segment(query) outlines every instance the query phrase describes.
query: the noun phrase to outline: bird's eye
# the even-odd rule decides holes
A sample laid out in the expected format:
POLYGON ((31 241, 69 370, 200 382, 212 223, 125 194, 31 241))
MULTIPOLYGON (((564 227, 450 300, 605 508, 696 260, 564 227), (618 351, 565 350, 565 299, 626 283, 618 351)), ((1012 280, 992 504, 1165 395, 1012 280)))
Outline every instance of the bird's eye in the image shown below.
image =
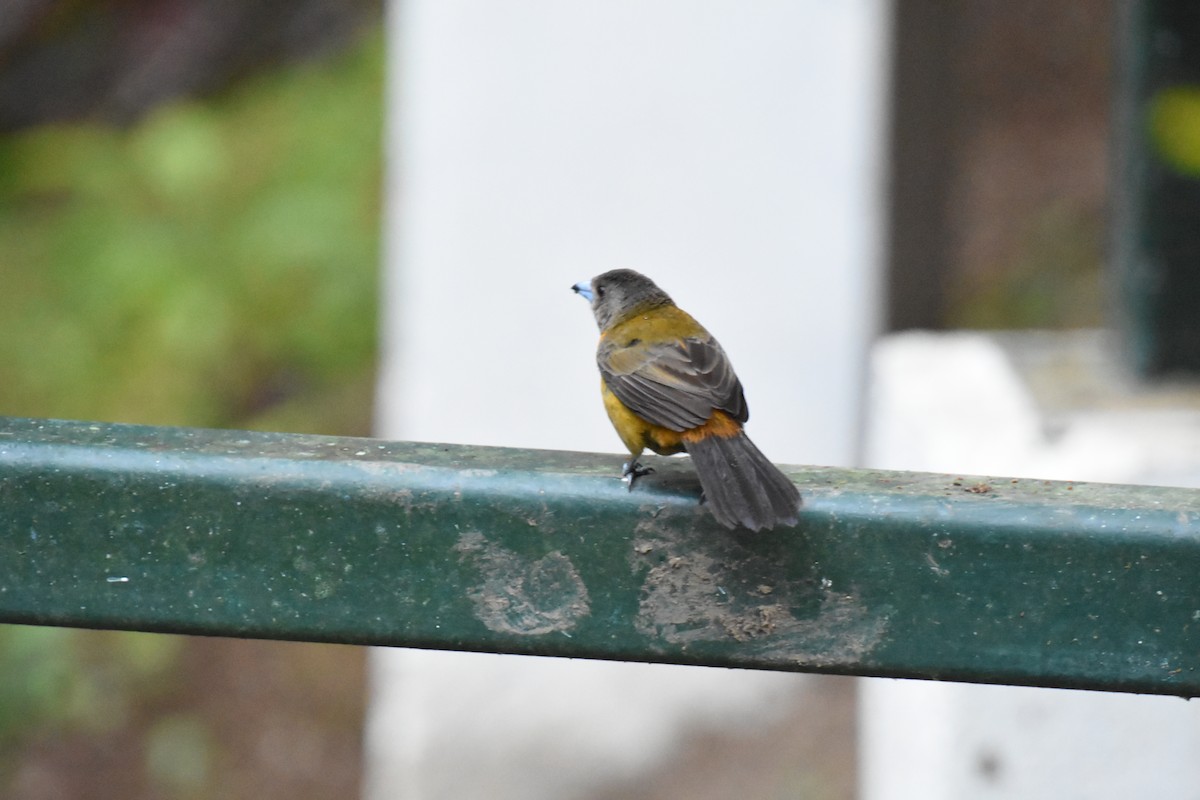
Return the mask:
POLYGON ((595 290, 596 295, 602 298, 606 292, 602 286, 598 286, 595 290))

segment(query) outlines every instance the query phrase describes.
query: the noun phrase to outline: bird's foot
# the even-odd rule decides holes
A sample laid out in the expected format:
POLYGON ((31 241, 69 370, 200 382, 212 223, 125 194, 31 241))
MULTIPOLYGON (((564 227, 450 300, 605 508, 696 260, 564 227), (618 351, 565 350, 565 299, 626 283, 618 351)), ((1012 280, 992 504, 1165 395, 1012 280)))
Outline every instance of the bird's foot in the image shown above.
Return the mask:
POLYGON ((644 467, 636 461, 631 461, 623 464, 622 469, 622 481, 627 483, 627 489, 631 492, 636 479, 655 472, 654 468, 644 467))

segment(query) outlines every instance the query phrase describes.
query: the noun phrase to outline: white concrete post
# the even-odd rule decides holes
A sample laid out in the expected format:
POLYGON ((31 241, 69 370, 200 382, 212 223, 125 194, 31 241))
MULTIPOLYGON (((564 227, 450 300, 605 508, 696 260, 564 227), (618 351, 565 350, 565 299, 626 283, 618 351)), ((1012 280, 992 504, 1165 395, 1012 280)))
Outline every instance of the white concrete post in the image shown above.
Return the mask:
MULTIPOLYGON (((588 308, 568 287, 612 267, 631 267, 649 274, 721 339, 748 390, 751 437, 776 461, 847 464, 855 455, 866 349, 875 330, 887 13, 885 0, 793 0, 756 3, 622 0, 598 3, 555 0, 404 0, 391 5, 386 287, 378 433, 389 438, 613 452, 613 491, 620 491, 621 446, 602 411, 593 354, 597 334, 588 308)), ((750 726, 785 707, 803 681, 800 676, 381 649, 373 655, 366 794, 370 798, 564 798, 638 773, 675 746, 683 732, 707 726, 750 726)))

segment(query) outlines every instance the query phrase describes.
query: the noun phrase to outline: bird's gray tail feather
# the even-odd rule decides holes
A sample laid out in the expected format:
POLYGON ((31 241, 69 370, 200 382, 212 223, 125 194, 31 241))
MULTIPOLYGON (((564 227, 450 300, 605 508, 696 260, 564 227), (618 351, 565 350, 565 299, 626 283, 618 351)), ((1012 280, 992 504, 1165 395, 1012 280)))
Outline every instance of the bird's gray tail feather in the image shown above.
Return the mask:
POLYGON ((776 525, 791 526, 797 522, 801 496, 794 483, 767 459, 743 432, 730 437, 710 436, 698 441, 685 442, 685 447, 694 462, 704 493, 706 502, 717 521, 728 528, 744 527, 750 530, 773 529, 776 525))

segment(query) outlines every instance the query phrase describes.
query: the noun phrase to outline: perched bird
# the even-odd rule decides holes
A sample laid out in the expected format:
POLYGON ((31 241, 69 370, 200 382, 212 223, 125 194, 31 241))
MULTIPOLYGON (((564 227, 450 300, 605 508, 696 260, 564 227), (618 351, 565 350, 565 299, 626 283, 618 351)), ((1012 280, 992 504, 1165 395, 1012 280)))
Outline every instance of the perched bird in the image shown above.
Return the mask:
POLYGON ((796 524, 801 498, 796 486, 758 450, 742 429, 749 416, 742 387, 721 345, 650 279, 632 270, 617 268, 571 288, 590 302, 600 333, 597 357, 604 405, 611 422, 632 456, 622 470, 631 487, 637 478, 652 471, 636 461, 646 447, 662 456, 687 451, 696 467, 707 505, 718 522, 731 529, 741 526, 752 531, 796 524))

